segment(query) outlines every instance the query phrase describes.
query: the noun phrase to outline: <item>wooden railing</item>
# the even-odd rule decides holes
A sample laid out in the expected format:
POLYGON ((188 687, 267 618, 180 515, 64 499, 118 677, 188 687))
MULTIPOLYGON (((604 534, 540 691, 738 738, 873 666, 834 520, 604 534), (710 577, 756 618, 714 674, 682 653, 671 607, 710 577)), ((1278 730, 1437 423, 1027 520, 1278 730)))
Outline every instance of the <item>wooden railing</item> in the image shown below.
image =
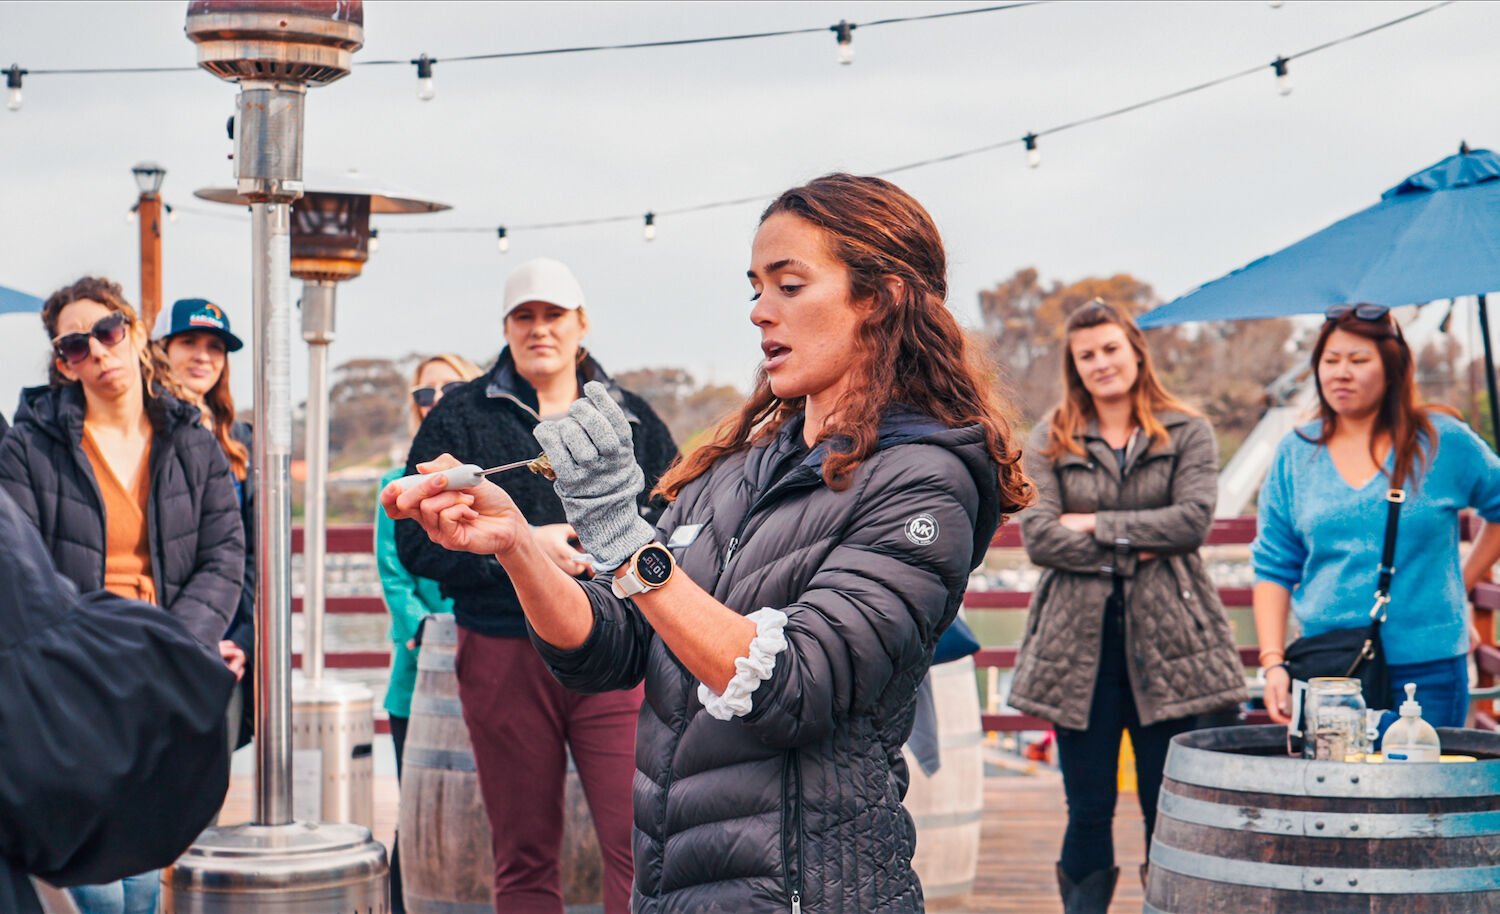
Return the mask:
MULTIPOLYGON (((1500 647, 1496 647, 1496 618, 1500 611, 1500 584, 1479 584, 1472 595, 1483 643, 1476 654, 1481 688, 1493 688, 1500 679, 1500 647)), ((997 612, 1025 612, 1031 599, 1028 591, 970 591, 963 601, 969 615, 997 612)), ((327 531, 327 551, 331 554, 369 554, 374 552, 374 529, 372 525, 333 525, 327 531)), ((1209 546, 1248 545, 1255 537, 1255 518, 1246 517, 1216 520, 1207 542, 1209 546)), ((390 665, 389 649, 377 651, 338 651, 327 654, 324 665, 331 669, 376 669, 390 665)), ((1014 713, 984 713, 982 717, 985 731, 1046 730, 1052 724, 1029 715, 1014 713)), ((384 600, 377 597, 331 597, 326 601, 329 614, 385 614, 384 600)), ((993 677, 1015 666, 1018 650, 1015 646, 985 648, 975 655, 976 665, 993 677)), ((1014 550, 1023 548, 1018 524, 1003 526, 990 548, 1014 550)), ((1250 588, 1219 588, 1220 597, 1226 608, 1242 608, 1251 606, 1250 588)), ((1476 725, 1488 729, 1500 729, 1489 701, 1476 710, 1476 725)), ((1248 669, 1255 669, 1259 659, 1256 645, 1240 645, 1240 657, 1248 669)), ((1471 539, 1481 524, 1471 516, 1465 516, 1462 532, 1465 539, 1471 539)), ((295 527, 293 533, 293 552, 302 552, 303 528, 295 527)), ((293 612, 302 610, 302 599, 295 598, 293 612)), ((293 666, 301 666, 300 654, 293 657, 293 666)), ((383 732, 385 720, 377 722, 383 732)))

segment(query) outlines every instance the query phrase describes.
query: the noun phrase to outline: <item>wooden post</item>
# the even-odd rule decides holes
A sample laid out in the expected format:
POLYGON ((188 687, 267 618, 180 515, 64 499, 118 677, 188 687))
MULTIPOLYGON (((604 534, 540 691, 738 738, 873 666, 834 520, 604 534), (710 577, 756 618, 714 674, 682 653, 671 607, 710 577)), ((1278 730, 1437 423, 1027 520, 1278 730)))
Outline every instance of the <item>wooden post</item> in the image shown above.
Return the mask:
POLYGON ((162 304, 162 269, 161 230, 162 202, 158 194, 142 194, 138 201, 138 219, 140 230, 140 275, 141 283, 140 306, 141 318, 149 334, 162 304))

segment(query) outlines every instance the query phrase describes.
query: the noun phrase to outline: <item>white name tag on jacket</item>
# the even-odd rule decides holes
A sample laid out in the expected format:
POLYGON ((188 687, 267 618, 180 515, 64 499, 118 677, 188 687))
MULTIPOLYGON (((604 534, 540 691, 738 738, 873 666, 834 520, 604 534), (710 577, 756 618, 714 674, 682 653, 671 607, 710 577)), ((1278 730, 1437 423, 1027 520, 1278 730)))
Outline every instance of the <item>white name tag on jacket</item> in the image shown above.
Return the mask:
POLYGON ((701 524, 689 524, 675 528, 666 546, 670 549, 674 549, 688 546, 695 542, 705 525, 701 524))

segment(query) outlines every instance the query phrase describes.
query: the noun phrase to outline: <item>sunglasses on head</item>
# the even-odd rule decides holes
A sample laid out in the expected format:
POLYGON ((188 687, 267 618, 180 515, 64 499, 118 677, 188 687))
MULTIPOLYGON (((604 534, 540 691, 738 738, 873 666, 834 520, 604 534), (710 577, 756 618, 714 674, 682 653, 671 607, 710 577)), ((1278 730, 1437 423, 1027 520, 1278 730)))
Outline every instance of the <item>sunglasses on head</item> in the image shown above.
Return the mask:
POLYGON ((411 394, 413 401, 418 407, 425 408, 433 406, 441 397, 451 393, 467 382, 459 381, 454 381, 443 385, 439 388, 429 387, 420 387, 412 389, 411 394))
POLYGON ((112 348, 124 340, 130 320, 124 312, 116 311, 99 319, 88 332, 71 333, 56 338, 53 342, 54 350, 58 357, 69 364, 75 364, 88 358, 91 352, 90 338, 97 339, 104 348, 112 348))
POLYGON ((1325 319, 1331 321, 1338 320, 1352 313, 1358 319, 1366 321, 1379 321, 1385 318, 1390 312, 1389 306, 1368 303, 1354 305, 1342 304, 1329 307, 1325 312, 1325 319))

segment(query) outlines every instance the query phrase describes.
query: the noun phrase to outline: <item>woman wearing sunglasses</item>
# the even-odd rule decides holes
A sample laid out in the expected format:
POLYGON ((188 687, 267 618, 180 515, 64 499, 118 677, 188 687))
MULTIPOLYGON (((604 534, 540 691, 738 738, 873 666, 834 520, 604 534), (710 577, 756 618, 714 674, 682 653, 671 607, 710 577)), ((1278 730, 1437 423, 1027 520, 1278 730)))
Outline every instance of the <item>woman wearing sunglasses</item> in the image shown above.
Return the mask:
MULTIPOLYGON (((414 575, 402 564, 396 548, 394 520, 377 507, 375 518, 375 551, 383 595, 391 620, 392 661, 384 703, 388 714, 399 783, 417 668, 417 648, 410 646, 425 615, 452 613, 452 602, 441 594, 438 582, 414 575)), ((418 361, 413 377, 410 410, 410 428, 414 433, 443 396, 482 374, 478 366, 456 354, 440 354, 418 361)), ((393 844, 390 865, 392 911, 404 911, 399 861, 399 844, 393 844)), ((404 473, 404 466, 396 465, 381 480, 377 492, 404 473)))
POLYGON ((172 376, 185 398, 199 409, 204 427, 211 431, 229 463, 246 540, 244 583, 233 619, 219 644, 219 653, 239 680, 229 711, 231 750, 247 744, 253 735, 253 677, 248 675, 254 654, 255 530, 254 484, 249 465, 253 442, 251 425, 236 420, 237 414, 231 390, 228 354, 243 349, 243 342, 231 331, 229 317, 220 306, 202 298, 178 300, 161 314, 152 337, 171 370, 172 376))
MULTIPOLYGON (((604 863, 604 907, 606 914, 628 913, 632 875, 631 808, 635 725, 642 699, 641 688, 595 695, 581 695, 561 687, 529 644, 525 619, 514 585, 495 557, 453 552, 433 542, 415 522, 395 523, 400 560, 413 573, 439 581, 443 595, 452 599, 459 632, 456 673, 464 717, 472 739, 480 786, 491 826, 495 864, 494 906, 507 914, 556 914, 562 907, 559 853, 567 754, 571 752, 597 830, 604 863)), ((564 415, 587 381, 602 381, 630 418, 637 458, 651 486, 678 454, 669 430, 641 397, 617 387, 581 345, 588 327, 581 286, 567 265, 543 257, 519 265, 507 279, 504 292, 504 348, 491 372, 446 394, 423 423, 413 443, 406 472, 447 452, 486 468, 529 459, 542 453, 532 432, 541 420, 564 415)), ((570 577, 586 576, 590 568, 551 481, 521 470, 492 478, 524 509, 544 554, 570 577)), ((635 513, 654 521, 662 507, 642 493, 633 503, 635 513)))
POLYGON ((1391 691, 1387 708, 1399 708, 1405 683, 1416 682, 1424 718, 1438 726, 1463 726, 1468 708, 1467 655, 1478 643, 1465 596, 1500 557, 1500 459, 1468 426, 1439 409, 1420 402, 1412 353, 1391 313, 1384 306, 1360 305, 1331 308, 1311 353, 1318 396, 1318 418, 1284 437, 1259 496, 1259 532, 1251 550, 1256 579, 1253 601, 1268 712, 1279 723, 1290 719, 1290 677, 1284 663, 1288 612, 1295 612, 1304 636, 1369 625, 1385 533, 1388 490, 1404 488, 1382 644, 1389 667, 1391 691), (1487 522, 1466 561, 1460 566, 1458 512, 1473 507, 1487 522))
MULTIPOLYGON (((178 389, 166 364, 148 344, 146 332, 115 282, 88 276, 54 293, 44 304, 41 317, 53 347, 49 385, 24 391, 14 427, 0 443, 0 484, 38 528, 58 569, 81 591, 103 590, 160 606, 215 655, 240 597, 244 582, 244 538, 230 466, 215 436, 201 426, 199 410, 171 392, 178 389)), ((157 874, 150 873, 105 886, 84 886, 72 890, 84 914, 153 912, 157 893, 157 874)))

